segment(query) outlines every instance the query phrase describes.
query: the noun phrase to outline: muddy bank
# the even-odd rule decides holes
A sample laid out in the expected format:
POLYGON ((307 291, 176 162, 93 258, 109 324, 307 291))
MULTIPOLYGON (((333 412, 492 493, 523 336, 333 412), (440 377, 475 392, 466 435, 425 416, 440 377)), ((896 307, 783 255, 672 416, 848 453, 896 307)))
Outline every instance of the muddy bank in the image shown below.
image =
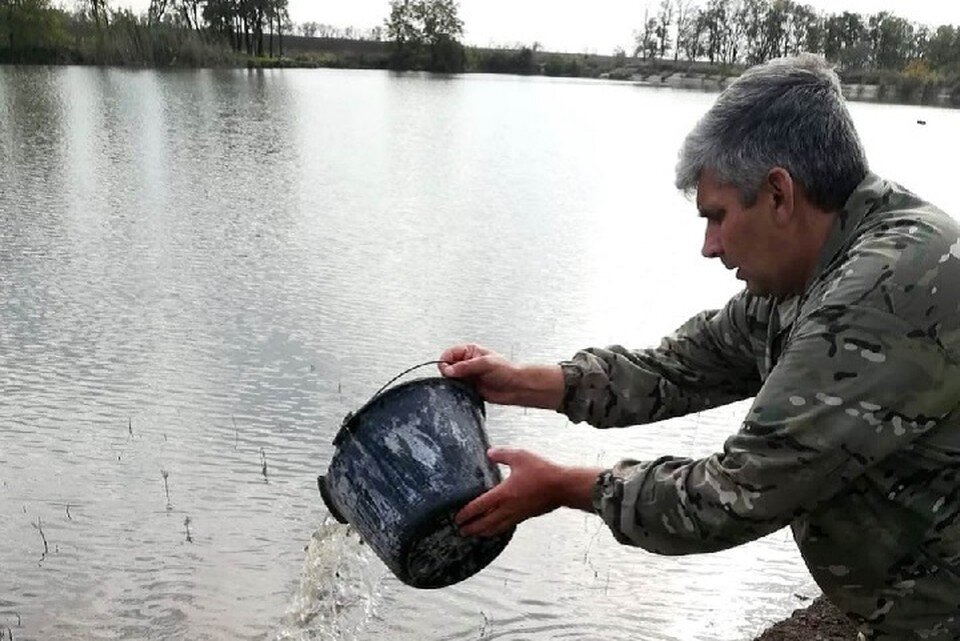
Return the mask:
POLYGON ((857 630, 846 617, 823 596, 819 596, 809 606, 794 611, 790 618, 774 624, 753 641, 857 641, 857 630))

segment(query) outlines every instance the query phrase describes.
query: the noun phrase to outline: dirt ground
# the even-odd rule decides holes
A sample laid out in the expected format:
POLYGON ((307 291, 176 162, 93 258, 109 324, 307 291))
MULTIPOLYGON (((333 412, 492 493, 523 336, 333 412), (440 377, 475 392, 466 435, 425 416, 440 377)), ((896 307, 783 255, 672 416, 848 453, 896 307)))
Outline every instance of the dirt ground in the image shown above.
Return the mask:
POLYGON ((822 595, 808 606, 794 611, 790 618, 774 624, 753 641, 857 641, 857 630, 844 615, 822 595))

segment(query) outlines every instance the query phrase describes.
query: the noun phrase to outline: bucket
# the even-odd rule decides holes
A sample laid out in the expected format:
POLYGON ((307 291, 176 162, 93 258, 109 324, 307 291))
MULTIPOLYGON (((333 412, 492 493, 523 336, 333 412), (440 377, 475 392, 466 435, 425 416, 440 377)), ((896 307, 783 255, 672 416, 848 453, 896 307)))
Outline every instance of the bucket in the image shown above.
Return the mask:
POLYGON ((320 492, 331 514, 340 521, 352 525, 386 565, 405 584, 418 588, 440 588, 462 581, 486 567, 506 546, 514 531, 493 538, 461 537, 452 518, 463 506, 501 481, 499 470, 486 456, 489 444, 484 425, 485 412, 482 399, 470 385, 457 380, 433 377, 409 381, 377 394, 357 412, 348 414, 334 440, 336 450, 326 474, 317 478, 320 492))

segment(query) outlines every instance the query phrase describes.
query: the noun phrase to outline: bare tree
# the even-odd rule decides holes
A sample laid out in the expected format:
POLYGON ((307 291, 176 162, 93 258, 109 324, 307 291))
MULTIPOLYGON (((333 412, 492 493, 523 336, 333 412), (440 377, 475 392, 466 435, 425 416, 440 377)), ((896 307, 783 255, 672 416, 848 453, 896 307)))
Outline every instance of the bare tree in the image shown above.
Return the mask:
POLYGON ((161 22, 166 11, 168 0, 150 0, 150 4, 148 10, 148 24, 152 24, 161 22))
POLYGON ((661 59, 665 58, 668 51, 671 47, 670 36, 670 26, 672 25, 674 9, 673 0, 661 0, 657 18, 657 24, 655 32, 658 44, 658 54, 661 59))
POLYGON ((674 60, 677 61, 683 46, 683 39, 687 25, 690 19, 694 9, 693 0, 676 0, 675 8, 676 10, 676 35, 674 51, 674 60))
POLYGON ((644 22, 642 30, 635 32, 635 42, 634 57, 640 56, 645 60, 656 55, 658 47, 656 38, 657 24, 657 19, 649 17, 649 7, 644 12, 644 22))

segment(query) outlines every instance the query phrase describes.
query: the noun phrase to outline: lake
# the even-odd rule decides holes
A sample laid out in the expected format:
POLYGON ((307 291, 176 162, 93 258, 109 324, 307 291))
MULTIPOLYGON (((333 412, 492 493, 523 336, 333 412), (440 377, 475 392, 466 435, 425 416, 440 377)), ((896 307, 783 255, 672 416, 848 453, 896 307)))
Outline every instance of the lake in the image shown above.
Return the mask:
MULTIPOLYGON (((401 585, 366 548, 330 524, 316 488, 341 420, 395 374, 461 341, 478 341, 520 361, 556 361, 590 345, 649 346, 699 310, 722 305, 740 286, 731 273, 699 256, 703 228, 692 202, 671 187, 680 141, 715 96, 611 82, 479 75, 442 77, 374 71, 244 70, 171 71, 0 66, 0 631, 23 639, 587 639, 745 641, 817 593, 786 530, 725 553, 668 559, 618 545, 596 517, 563 510, 521 525, 508 549, 487 570, 452 588, 421 592, 401 585)), ((531 448, 567 464, 612 464, 620 458, 710 454, 739 426, 746 403, 652 425, 608 432, 572 424, 556 413, 489 406, 487 427, 494 444, 531 448)), ((855 103, 851 107, 875 171, 907 186, 956 215, 960 208, 948 151, 960 147, 960 111, 855 103)))

